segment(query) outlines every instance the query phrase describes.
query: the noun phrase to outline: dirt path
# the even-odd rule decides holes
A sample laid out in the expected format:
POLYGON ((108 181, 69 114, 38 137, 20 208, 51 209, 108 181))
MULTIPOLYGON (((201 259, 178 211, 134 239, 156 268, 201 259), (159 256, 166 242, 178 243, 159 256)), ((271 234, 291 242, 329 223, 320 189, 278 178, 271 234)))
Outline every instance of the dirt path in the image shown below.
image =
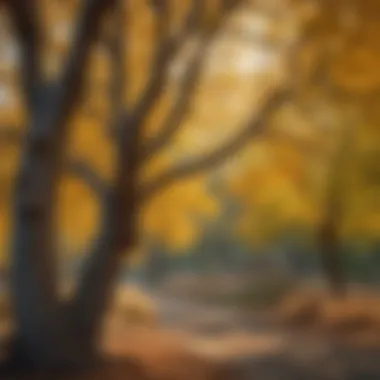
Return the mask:
POLYGON ((128 327, 125 322, 118 325, 114 323, 112 329, 107 333, 109 345, 107 350, 121 356, 132 358, 142 365, 149 375, 143 379, 156 380, 316 380, 380 380, 380 351, 345 346, 333 341, 330 337, 297 331, 273 325, 265 316, 245 312, 239 308, 227 306, 218 306, 176 296, 170 296, 156 292, 150 295, 158 306, 158 327, 128 327))
POLYGON ((156 294, 154 298, 158 305, 160 322, 167 329, 182 332, 185 337, 183 343, 187 350, 197 356, 230 369, 237 376, 232 379, 288 380, 376 380, 380 379, 380 367, 379 352, 363 348, 345 347, 333 341, 328 337, 277 327, 257 315, 250 315, 238 308, 209 305, 182 299, 170 298, 156 294))

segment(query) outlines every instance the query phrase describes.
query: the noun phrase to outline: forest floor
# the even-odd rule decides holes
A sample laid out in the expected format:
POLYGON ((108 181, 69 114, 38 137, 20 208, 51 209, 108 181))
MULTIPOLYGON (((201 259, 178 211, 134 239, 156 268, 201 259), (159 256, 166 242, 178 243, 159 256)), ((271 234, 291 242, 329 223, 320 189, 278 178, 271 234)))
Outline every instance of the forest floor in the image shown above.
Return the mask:
POLYGON ((144 379, 155 380, 252 380, 380 380, 380 349, 347 344, 319 333, 286 327, 273 323, 271 316, 265 313, 251 312, 232 306, 217 306, 191 299, 172 297, 165 294, 154 294, 153 297, 158 307, 158 327, 137 327, 126 329, 114 322, 108 333, 109 351, 116 355, 132 358, 145 370, 144 379))
MULTIPOLYGON (((313 331, 291 328, 274 322, 273 314, 249 311, 240 307, 228 305, 217 305, 184 296, 178 296, 156 291, 149 294, 157 306, 157 321, 150 325, 130 325, 118 314, 111 315, 105 331, 105 350, 107 357, 106 364, 85 375, 69 376, 63 374, 53 379, 67 380, 257 380, 380 380, 380 348, 349 345, 334 339, 330 336, 313 331)), ((53 380, 52 377, 28 377, 24 379, 39 379, 53 380)))

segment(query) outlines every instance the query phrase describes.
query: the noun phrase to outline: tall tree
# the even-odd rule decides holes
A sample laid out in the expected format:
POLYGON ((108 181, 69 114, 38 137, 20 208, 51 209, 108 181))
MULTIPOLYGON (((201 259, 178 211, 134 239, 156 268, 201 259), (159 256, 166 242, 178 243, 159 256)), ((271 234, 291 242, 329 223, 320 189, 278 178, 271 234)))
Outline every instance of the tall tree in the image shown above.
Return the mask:
POLYGON ((288 85, 284 82, 273 85, 252 117, 244 123, 230 139, 210 153, 172 165, 169 169, 148 180, 141 179, 140 172, 144 165, 164 149, 180 128, 187 111, 211 43, 216 35, 225 24, 227 16, 244 1, 238 0, 222 0, 211 3, 197 0, 189 1, 179 17, 175 16, 177 1, 154 1, 138 2, 99 0, 84 0, 80 2, 73 41, 66 54, 66 62, 57 79, 51 79, 44 69, 44 51, 38 1, 2 0, 11 18, 21 53, 20 77, 28 119, 15 193, 12 256, 12 293, 16 331, 16 336, 10 356, 19 366, 23 364, 44 368, 75 365, 87 365, 98 357, 101 326, 114 289, 124 253, 132 250, 137 242, 138 212, 155 194, 175 181, 206 170, 218 164, 238 151, 265 126, 267 120, 288 97, 288 85), (83 272, 71 299, 64 302, 58 295, 56 266, 57 248, 57 199, 60 176, 67 167, 87 184, 98 196, 102 213, 98 232, 87 254, 83 272), (72 126, 71 119, 81 106, 85 88, 85 78, 96 42, 105 45, 109 53, 111 69, 110 116, 105 125, 114 151, 112 178, 106 180, 85 161, 65 158, 68 135, 72 126), (131 83, 130 61, 134 37, 130 27, 138 18, 134 13, 141 5, 150 11, 154 27, 154 51, 142 89, 134 97, 135 89, 126 90, 125 83, 131 83), (164 93, 172 65, 184 45, 195 37, 196 44, 180 82, 180 90, 162 124, 150 138, 145 139, 145 128, 148 117, 164 93))

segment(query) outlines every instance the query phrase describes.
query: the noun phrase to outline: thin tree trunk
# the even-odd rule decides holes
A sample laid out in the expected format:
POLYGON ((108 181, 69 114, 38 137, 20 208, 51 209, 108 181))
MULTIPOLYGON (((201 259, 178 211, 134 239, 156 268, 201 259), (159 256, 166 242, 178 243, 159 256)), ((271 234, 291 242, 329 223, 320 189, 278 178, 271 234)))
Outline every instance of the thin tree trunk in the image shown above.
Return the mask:
POLYGON ((136 239, 138 200, 137 195, 140 143, 140 130, 148 111, 143 107, 138 111, 125 111, 124 101, 125 95, 125 79, 124 75, 126 54, 124 38, 120 34, 126 21, 124 11, 124 3, 120 2, 114 10, 114 17, 115 23, 111 31, 111 56, 113 64, 113 79, 111 83, 111 96, 113 103, 110 124, 113 130, 118 132, 116 167, 114 184, 104 201, 104 214, 99 238, 95 243, 90 252, 71 307, 78 333, 93 347, 97 347, 100 338, 102 323, 113 296, 123 255, 124 252, 132 248, 136 239))
MULTIPOLYGON (((73 301, 72 306, 73 319, 77 333, 91 346, 96 347, 99 342, 102 324, 104 318, 110 302, 111 302, 124 252, 133 245, 133 233, 134 227, 130 223, 126 234, 127 227, 123 229, 123 234, 111 219, 109 225, 104 227, 103 232, 95 244, 91 252, 89 259, 85 264, 83 275, 79 283, 76 295, 73 301)), ((132 217, 129 222, 132 223, 132 217)))
POLYGON ((115 184, 105 202, 105 214, 100 236, 89 255, 72 305, 74 318, 76 322, 79 334, 83 334, 84 339, 96 347, 99 341, 102 323, 106 313, 108 305, 111 301, 124 251, 131 250, 137 239, 137 216, 139 206, 137 194, 139 161, 139 148, 140 134, 139 125, 132 120, 129 127, 124 129, 119 148, 115 184))
POLYGON ((347 163, 354 141, 354 134, 355 118, 354 115, 341 132, 340 140, 333 157, 330 170, 328 174, 325 209, 318 234, 321 262, 324 272, 329 284, 330 290, 333 296, 340 297, 344 297, 347 292, 347 282, 343 259, 341 255, 341 243, 339 234, 339 230, 343 217, 343 197, 345 193, 345 186, 344 179, 345 171, 348 170, 347 163))
POLYGON ((344 268, 343 259, 341 255, 338 232, 336 224, 330 221, 326 220, 322 226, 319 233, 319 239, 321 263, 324 273, 328 282, 330 292, 335 297, 345 297, 347 292, 346 279, 344 268))

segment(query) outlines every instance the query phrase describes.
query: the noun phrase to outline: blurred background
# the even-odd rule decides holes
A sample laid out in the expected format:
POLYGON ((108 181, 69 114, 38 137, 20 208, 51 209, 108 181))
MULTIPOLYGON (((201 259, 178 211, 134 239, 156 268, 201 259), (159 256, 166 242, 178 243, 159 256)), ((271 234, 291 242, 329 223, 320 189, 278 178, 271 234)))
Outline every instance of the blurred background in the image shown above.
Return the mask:
MULTIPOLYGON (((167 128, 168 142, 148 155, 140 171, 140 182, 147 183, 177 166, 201 162, 223 148, 226 154, 159 189, 139 207, 138 238, 134 251, 126 252, 116 303, 126 322, 158 329, 177 329, 191 335, 196 352, 225 359, 235 357, 253 368, 253 359, 269 352, 305 353, 308 359, 292 358, 303 370, 283 366, 274 378, 264 371, 261 378, 380 379, 380 369, 368 352, 380 343, 380 307, 378 293, 380 274, 380 44, 380 3, 376 0, 268 0, 244 1, 230 12, 219 13, 218 1, 208 0, 200 27, 181 40, 177 51, 168 62, 165 85, 144 119, 143 139, 149 144, 167 128)), ((114 112, 113 84, 115 48, 111 38, 114 33, 125 33, 126 60, 119 78, 129 107, 135 106, 154 73, 153 64, 158 43, 154 7, 147 1, 137 0, 122 9, 127 20, 119 24, 107 18, 87 69, 82 100, 70 117, 70 131, 65 149, 67 160, 61 178, 57 215, 61 281, 64 291, 71 288, 78 275, 86 248, 97 233, 101 220, 100 200, 102 184, 112 181, 115 170, 115 137, 111 122, 114 112)), ((22 56, 7 12, 0 12, 0 248, 3 315, 7 315, 7 290, 14 186, 28 114, 23 104, 20 71, 22 56)), ((38 7, 43 33, 42 61, 47 79, 56 77, 69 50, 80 1, 39 0, 38 7)), ((192 1, 171 1, 170 32, 178 35, 192 1)))

